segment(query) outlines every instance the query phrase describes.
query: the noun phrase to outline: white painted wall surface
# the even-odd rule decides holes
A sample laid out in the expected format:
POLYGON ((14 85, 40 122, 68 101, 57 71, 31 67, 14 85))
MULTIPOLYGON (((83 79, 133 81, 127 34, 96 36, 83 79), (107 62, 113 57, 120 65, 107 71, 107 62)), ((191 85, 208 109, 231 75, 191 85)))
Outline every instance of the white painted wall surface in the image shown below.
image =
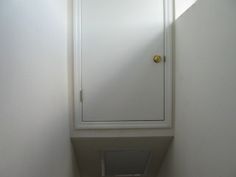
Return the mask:
POLYGON ((174 0, 175 2, 175 19, 177 19, 183 14, 190 8, 191 8, 192 5, 196 2, 198 1, 196 0, 174 0))
POLYGON ((1 0, 0 3, 0 177, 72 177, 69 133, 68 104, 67 61, 67 0, 41 0, 37 1, 27 0, 1 0))
POLYGON ((236 79, 236 0, 199 0, 196 4, 177 20, 176 25, 176 89, 175 93, 176 97, 175 106, 176 106, 175 139, 161 172, 160 177, 236 177, 236 167, 235 169, 236 160, 236 79))

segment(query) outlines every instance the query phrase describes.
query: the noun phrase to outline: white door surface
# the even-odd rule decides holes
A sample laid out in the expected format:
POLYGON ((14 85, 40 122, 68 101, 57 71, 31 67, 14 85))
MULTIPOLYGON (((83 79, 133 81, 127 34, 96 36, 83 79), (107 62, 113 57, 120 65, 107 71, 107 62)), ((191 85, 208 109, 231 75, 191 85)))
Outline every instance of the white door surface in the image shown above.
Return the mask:
POLYGON ((81 50, 81 85, 83 93, 82 110, 82 120, 85 122, 105 122, 128 121, 160 121, 164 119, 164 100, 165 70, 163 58, 165 48, 164 17, 164 5, 163 0, 81 0, 81 40, 80 44, 81 50), (161 63, 156 63, 152 60, 155 55, 160 55, 162 59, 161 63))

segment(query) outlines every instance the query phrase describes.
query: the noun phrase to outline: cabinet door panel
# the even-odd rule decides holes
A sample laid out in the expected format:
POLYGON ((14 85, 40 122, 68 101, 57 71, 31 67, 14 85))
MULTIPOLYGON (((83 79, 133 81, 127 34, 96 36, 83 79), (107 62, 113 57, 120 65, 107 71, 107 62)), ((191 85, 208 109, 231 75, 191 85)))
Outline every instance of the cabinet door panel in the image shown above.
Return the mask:
POLYGON ((164 62, 154 63, 153 58, 156 54, 163 56, 164 52, 164 10, 163 0, 82 0, 81 5, 81 38, 82 74, 83 106, 83 121, 91 122, 130 121, 150 121, 163 120, 164 115, 164 62))

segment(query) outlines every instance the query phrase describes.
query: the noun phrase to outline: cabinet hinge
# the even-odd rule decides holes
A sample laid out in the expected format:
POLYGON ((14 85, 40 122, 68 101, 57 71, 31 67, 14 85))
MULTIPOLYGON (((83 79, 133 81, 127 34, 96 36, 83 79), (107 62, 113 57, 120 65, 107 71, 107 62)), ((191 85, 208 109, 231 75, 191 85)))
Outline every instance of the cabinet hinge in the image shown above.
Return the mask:
POLYGON ((83 102, 83 93, 81 89, 80 92, 80 102, 83 102))

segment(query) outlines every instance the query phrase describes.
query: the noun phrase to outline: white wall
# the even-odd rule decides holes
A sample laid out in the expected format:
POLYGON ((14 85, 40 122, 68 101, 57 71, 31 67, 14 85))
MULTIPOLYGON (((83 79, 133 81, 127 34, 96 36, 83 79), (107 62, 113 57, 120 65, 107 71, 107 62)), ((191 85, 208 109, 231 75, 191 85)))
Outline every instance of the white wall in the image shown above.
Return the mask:
POLYGON ((175 2, 175 16, 176 20, 178 18, 183 14, 190 8, 191 8, 191 6, 198 0, 174 0, 175 2))
POLYGON ((67 0, 1 0, 0 3, 0 177, 68 177, 72 176, 69 134, 68 104, 67 61, 67 0))
POLYGON ((235 166, 236 162, 236 20, 236 0, 199 0, 196 4, 177 20, 176 25, 176 98, 175 106, 176 105, 175 139, 162 169, 160 177, 232 177, 236 176, 236 170, 235 166))

